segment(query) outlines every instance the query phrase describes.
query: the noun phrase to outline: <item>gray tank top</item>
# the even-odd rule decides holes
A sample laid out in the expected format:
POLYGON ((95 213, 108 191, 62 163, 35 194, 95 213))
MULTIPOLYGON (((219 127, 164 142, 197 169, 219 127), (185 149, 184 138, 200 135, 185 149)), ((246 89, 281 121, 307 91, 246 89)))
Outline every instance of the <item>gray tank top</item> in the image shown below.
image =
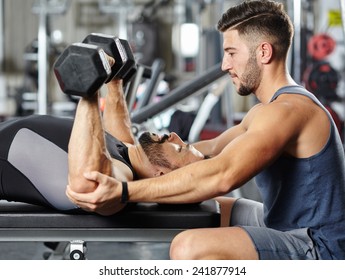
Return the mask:
POLYGON ((320 152, 308 158, 297 158, 282 156, 269 167, 256 176, 256 181, 264 203, 264 218, 266 226, 277 230, 286 231, 298 228, 308 228, 309 232, 317 247, 322 259, 345 259, 345 176, 344 151, 341 140, 331 116, 314 95, 300 86, 286 86, 276 92, 271 100, 272 103, 280 94, 300 94, 308 97, 325 110, 332 124, 328 141, 320 152))

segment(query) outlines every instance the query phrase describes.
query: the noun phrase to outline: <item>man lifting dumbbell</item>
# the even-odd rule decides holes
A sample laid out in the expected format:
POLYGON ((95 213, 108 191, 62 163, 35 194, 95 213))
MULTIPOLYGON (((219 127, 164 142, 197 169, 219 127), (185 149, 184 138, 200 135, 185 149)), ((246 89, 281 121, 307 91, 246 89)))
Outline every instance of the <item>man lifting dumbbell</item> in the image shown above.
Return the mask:
MULTIPOLYGON (((121 70, 127 63, 122 63, 124 66, 118 67, 118 63, 108 56, 106 57, 106 61, 99 62, 103 57, 103 52, 97 48, 99 60, 94 60, 98 69, 102 68, 109 69, 107 62, 112 66, 116 73, 110 76, 106 80, 110 89, 106 97, 106 103, 105 110, 102 117, 99 111, 99 93, 97 89, 93 94, 90 91, 86 94, 79 92, 79 84, 76 89, 71 86, 64 92, 69 93, 77 93, 82 96, 78 104, 73 127, 69 144, 68 163, 69 161, 69 187, 76 192, 93 192, 97 187, 97 183, 86 178, 88 172, 96 170, 111 177, 114 177, 121 181, 127 181, 135 179, 128 167, 118 162, 114 162, 107 149, 104 134, 105 131, 113 135, 117 135, 117 138, 123 142, 133 145, 135 140, 130 132, 130 120, 124 97, 122 90, 122 80, 127 74, 121 74, 121 70)), ((175 146, 186 146, 176 134, 171 134, 161 138, 156 135, 144 134, 139 140, 140 146, 131 146, 128 151, 133 168, 138 172, 139 178, 148 177, 159 176, 181 166, 205 158, 202 154, 194 149, 190 146, 183 159, 178 161, 172 161, 172 166, 159 155, 158 158, 159 165, 152 155, 158 152, 154 150, 148 150, 148 146, 147 142, 157 142, 171 144, 170 148, 163 152, 168 156, 173 156, 177 154, 175 146)), ((123 208, 125 204, 125 198, 121 198, 117 204, 115 212, 123 208)), ((63 72, 61 72, 63 68, 59 69, 60 65, 60 61, 58 60, 54 70, 62 76, 63 72)), ((102 37, 101 39, 105 41, 111 41, 108 45, 112 45, 113 38, 108 38, 102 37)), ((114 211, 109 212, 105 207, 100 214, 112 214, 114 211)), ((113 56, 117 55, 108 48, 108 54, 113 56)), ((126 73, 128 72, 134 63, 131 63, 130 67, 125 67, 126 73)), ((68 64, 69 58, 67 55, 65 64, 68 64)), ((71 62, 71 64, 75 64, 74 57, 71 62)), ((127 50, 125 56, 130 57, 127 50)), ((77 45, 83 48, 85 45, 77 45)), ((99 38, 98 34, 95 39, 99 38)))
MULTIPOLYGON (((86 87, 78 81, 74 84, 72 79, 59 69, 56 73, 62 88, 81 96, 74 119, 35 115, 7 121, 0 124, 0 199, 43 205, 62 211, 75 210, 76 206, 67 198, 65 194, 68 177, 71 188, 77 191, 86 192, 95 189, 95 184, 84 178, 84 172, 96 169, 124 181, 161 175, 181 166, 205 158, 190 145, 188 150, 178 151, 178 147, 186 147, 185 143, 174 133, 161 137, 148 133, 142 134, 139 138, 139 144, 135 143, 131 130, 131 124, 123 92, 123 78, 127 79, 130 68, 118 75, 118 70, 114 70, 115 76, 108 81, 104 78, 95 87, 94 82, 90 83, 90 74, 84 68, 92 69, 92 73, 103 72, 102 68, 110 69, 114 62, 112 58, 104 54, 99 47, 88 45, 79 45, 77 53, 69 47, 59 59, 59 65, 76 78, 85 81, 86 87), (108 92, 105 98, 106 106, 101 117, 99 110, 98 101, 99 89, 106 80, 108 92), (89 77, 85 79, 81 74, 69 72, 74 68, 80 67, 80 72, 89 77), (100 63, 101 59, 96 56, 101 56, 107 60, 100 63), (80 62, 88 63, 92 65, 84 65, 80 62), (90 91, 94 87, 94 94, 90 91), (61 78, 66 78, 66 82, 61 78)), ((111 214, 121 210, 126 204, 120 202, 115 212, 112 210, 111 214)), ((132 57, 128 48, 124 57, 132 57)), ((107 210, 101 214, 110 214, 107 210)), ((103 35, 108 39, 114 37, 103 35)), ((97 81, 97 76, 92 78, 97 81)))

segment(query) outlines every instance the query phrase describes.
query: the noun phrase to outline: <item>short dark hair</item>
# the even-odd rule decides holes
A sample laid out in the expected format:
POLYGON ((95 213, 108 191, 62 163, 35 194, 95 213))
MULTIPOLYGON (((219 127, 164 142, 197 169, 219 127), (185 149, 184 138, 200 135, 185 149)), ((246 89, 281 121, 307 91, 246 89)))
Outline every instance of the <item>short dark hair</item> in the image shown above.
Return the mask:
POLYGON ((243 36, 247 38, 249 42, 255 43, 255 38, 264 38, 272 44, 275 54, 277 58, 285 58, 291 45, 294 31, 292 23, 289 17, 285 11, 282 3, 275 2, 273 1, 264 0, 260 1, 245 1, 238 5, 230 8, 224 13, 218 23, 217 28, 220 32, 224 32, 230 29, 238 30, 240 36, 243 36))

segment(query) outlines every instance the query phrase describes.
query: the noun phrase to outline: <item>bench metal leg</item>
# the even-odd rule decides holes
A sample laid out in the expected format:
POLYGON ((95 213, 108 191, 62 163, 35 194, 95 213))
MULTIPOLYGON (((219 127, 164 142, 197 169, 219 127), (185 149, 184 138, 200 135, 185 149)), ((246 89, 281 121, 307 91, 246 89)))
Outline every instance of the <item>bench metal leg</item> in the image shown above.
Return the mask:
POLYGON ((82 240, 72 240, 70 243, 70 253, 69 255, 71 260, 82 260, 86 259, 86 253, 87 251, 86 244, 87 243, 82 240))

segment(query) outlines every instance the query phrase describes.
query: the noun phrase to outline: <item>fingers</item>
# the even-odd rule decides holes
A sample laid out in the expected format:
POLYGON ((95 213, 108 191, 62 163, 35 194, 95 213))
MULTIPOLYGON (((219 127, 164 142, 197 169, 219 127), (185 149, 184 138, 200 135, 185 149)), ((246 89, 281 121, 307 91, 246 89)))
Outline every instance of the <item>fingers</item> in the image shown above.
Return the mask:
POLYGON ((100 172, 94 171, 89 171, 91 172, 86 172, 83 174, 86 179, 100 183, 101 183, 102 174, 100 172))
POLYGON ((112 67, 115 63, 115 59, 112 57, 106 54, 107 59, 110 66, 112 67))
POLYGON ((107 83, 108 89, 109 89, 118 93, 122 93, 123 95, 123 80, 121 79, 117 79, 116 77, 114 78, 110 81, 107 83))
POLYGON ((66 192, 66 196, 75 204, 76 204, 81 207, 81 204, 84 203, 94 204, 95 202, 95 193, 98 189, 100 184, 101 184, 102 174, 96 171, 92 171, 90 172, 86 172, 83 174, 86 179, 97 183, 97 186, 95 190, 96 191, 90 192, 81 193, 73 191, 69 185, 67 185, 66 192))
POLYGON ((85 201, 87 201, 88 198, 86 197, 91 193, 79 193, 75 192, 71 189, 69 185, 68 185, 65 192, 67 197, 75 204, 79 206, 80 206, 79 204, 85 201))
POLYGON ((87 172, 83 175, 86 179, 97 183, 97 187, 94 191, 86 193, 79 193, 74 191, 67 185, 66 191, 66 195, 70 200, 74 204, 87 211, 94 212, 98 213, 102 215, 109 215, 118 212, 125 206, 120 203, 120 197, 121 183, 117 181, 113 178, 96 171, 90 171, 92 172, 87 172))
POLYGON ((71 190, 69 186, 67 186, 66 193, 66 195, 72 203, 78 206, 84 210, 88 212, 94 212, 96 208, 96 205, 93 203, 89 202, 90 200, 90 194, 93 194, 91 193, 78 193, 71 190))

